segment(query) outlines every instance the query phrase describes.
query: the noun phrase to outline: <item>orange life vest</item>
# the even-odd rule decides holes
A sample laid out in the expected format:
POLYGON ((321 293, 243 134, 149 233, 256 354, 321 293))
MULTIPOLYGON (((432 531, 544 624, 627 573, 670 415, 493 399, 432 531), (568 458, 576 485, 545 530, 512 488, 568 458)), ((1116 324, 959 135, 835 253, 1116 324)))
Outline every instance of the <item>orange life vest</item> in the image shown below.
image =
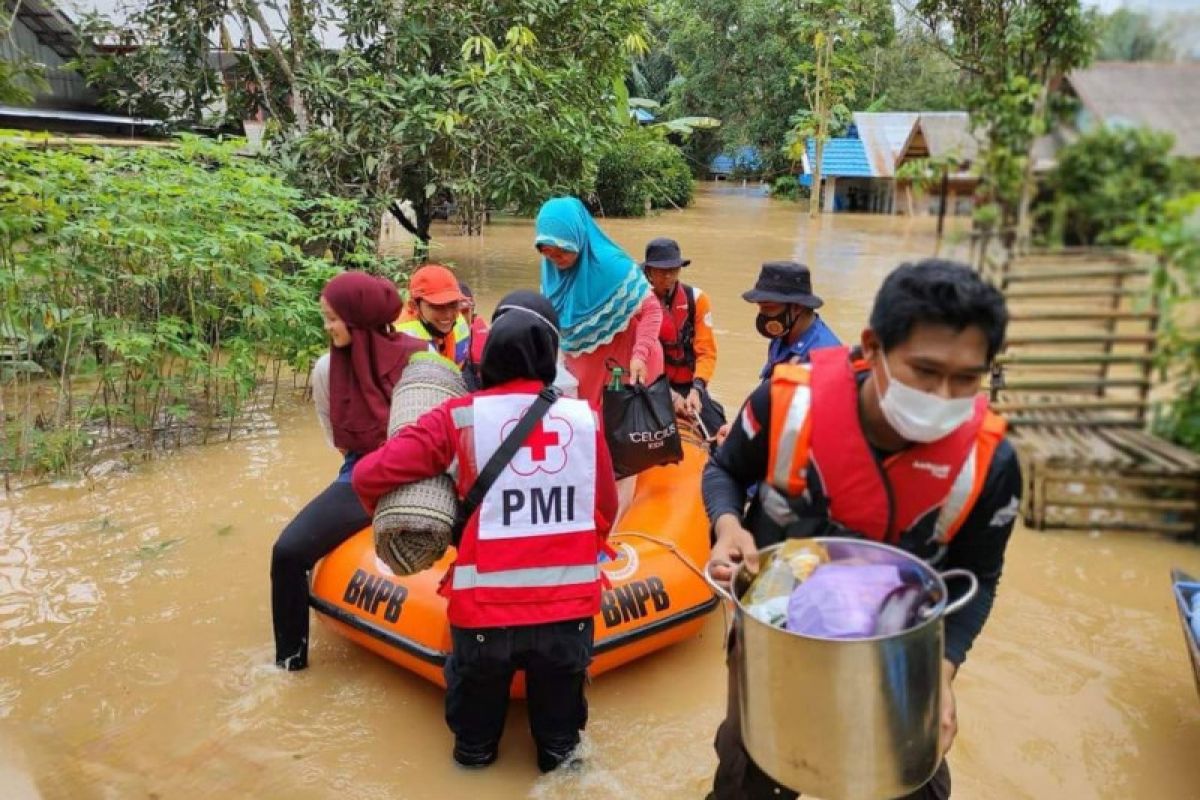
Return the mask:
POLYGON ((771 408, 767 484, 792 499, 801 497, 807 489, 810 462, 820 477, 821 490, 828 502, 828 517, 841 526, 877 541, 898 542, 903 533, 937 510, 933 536, 943 544, 948 543, 963 525, 981 492, 993 456, 1004 435, 1006 422, 988 410, 986 396, 977 396, 974 417, 951 434, 936 442, 916 444, 878 463, 863 432, 858 415, 858 382, 855 374, 867 370, 865 363, 851 363, 847 347, 813 350, 810 365, 777 365, 771 379, 771 408))
POLYGON ((664 356, 664 371, 671 384, 692 384, 697 357, 694 349, 696 304, 694 288, 677 281, 669 297, 663 301, 664 312, 659 334, 664 356))

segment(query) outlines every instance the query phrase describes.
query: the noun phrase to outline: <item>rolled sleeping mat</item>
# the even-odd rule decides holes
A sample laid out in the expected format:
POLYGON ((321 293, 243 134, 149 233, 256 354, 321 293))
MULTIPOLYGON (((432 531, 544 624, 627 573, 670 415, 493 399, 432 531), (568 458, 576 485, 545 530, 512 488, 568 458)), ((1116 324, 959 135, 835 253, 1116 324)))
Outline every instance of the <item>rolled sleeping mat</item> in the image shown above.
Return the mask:
MULTIPOLYGON (((397 575, 408 575, 428 569, 444 554, 450 543, 458 502, 454 481, 446 474, 400 487, 383 496, 378 503, 373 522, 376 555, 397 575)), ((419 353, 412 356, 393 392, 388 429, 389 437, 447 399, 464 396, 467 392, 459 369, 454 363, 435 353, 419 353)))

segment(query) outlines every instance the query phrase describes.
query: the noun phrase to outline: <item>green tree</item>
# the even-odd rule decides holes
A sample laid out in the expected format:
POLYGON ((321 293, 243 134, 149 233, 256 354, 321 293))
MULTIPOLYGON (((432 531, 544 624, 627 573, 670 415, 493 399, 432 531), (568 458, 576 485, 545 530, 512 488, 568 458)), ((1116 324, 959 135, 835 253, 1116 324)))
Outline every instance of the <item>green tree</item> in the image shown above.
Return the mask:
POLYGON ((1074 245, 1126 245, 1140 226, 1156 227, 1163 221, 1166 204, 1172 199, 1200 188, 1200 168, 1191 161, 1170 155, 1173 143, 1171 135, 1144 129, 1099 127, 1059 150, 1056 167, 1046 181, 1051 194, 1038 210, 1039 219, 1049 220, 1050 238, 1074 245))
MULTIPOLYGON (((787 142, 798 112, 811 106, 798 70, 802 64, 816 61, 811 21, 828 17, 828 0, 810 0, 782 6, 773 0, 671 0, 665 5, 670 31, 667 49, 680 76, 672 85, 670 112, 677 116, 712 116, 723 122, 717 138, 726 149, 749 144, 759 148, 766 174, 790 171, 792 160, 787 142)), ((886 44, 895 31, 891 4, 885 0, 841 0, 835 4, 860 21, 863 31, 870 33, 875 43, 886 44)))
POLYGON ((413 0, 399 5, 373 0, 342 0, 338 6, 345 43, 339 51, 309 55, 297 78, 313 121, 306 133, 278 138, 278 154, 289 170, 309 190, 327 189, 376 209, 393 208, 400 223, 427 242, 433 203, 445 192, 451 192, 463 211, 466 232, 477 232, 486 208, 515 206, 526 210, 555 193, 587 193, 595 176, 596 155, 624 124, 611 113, 613 86, 624 74, 630 55, 644 52, 644 0, 582 0, 570 3, 523 0, 489 3, 467 1, 413 0), (415 224, 398 212, 397 200, 409 199, 416 213, 415 224))
POLYGON ((918 0, 914 12, 934 35, 947 35, 946 50, 968 80, 967 102, 973 124, 986 132, 988 142, 981 159, 983 185, 997 209, 1000 223, 1004 228, 1016 227, 1018 237, 1027 238, 1034 187, 1031 151, 1036 138, 1044 132, 1055 109, 1050 97, 1050 86, 1071 70, 1089 63, 1095 42, 1095 13, 1083 11, 1078 0, 918 0))
POLYGON ((1096 59, 1102 61, 1173 61, 1176 56, 1175 48, 1168 37, 1165 27, 1157 23, 1146 13, 1124 8, 1120 8, 1099 20, 1096 59))
POLYGON ((870 59, 870 86, 864 97, 881 111, 949 111, 966 109, 966 101, 962 74, 958 67, 945 53, 942 44, 926 30, 911 20, 906 20, 897 30, 894 40, 886 45, 877 45, 870 59))
POLYGON ((811 165, 813 191, 809 206, 810 218, 821 212, 821 176, 824 148, 836 120, 850 118, 850 107, 855 101, 859 87, 868 73, 865 57, 874 41, 874 34, 869 19, 858 11, 858 4, 837 0, 816 0, 805 5, 804 13, 796 19, 798 39, 810 47, 811 58, 802 61, 796 66, 793 78, 803 86, 806 106, 796 117, 789 135, 791 156, 797 160, 803 152, 810 137, 814 142, 814 159, 811 165))

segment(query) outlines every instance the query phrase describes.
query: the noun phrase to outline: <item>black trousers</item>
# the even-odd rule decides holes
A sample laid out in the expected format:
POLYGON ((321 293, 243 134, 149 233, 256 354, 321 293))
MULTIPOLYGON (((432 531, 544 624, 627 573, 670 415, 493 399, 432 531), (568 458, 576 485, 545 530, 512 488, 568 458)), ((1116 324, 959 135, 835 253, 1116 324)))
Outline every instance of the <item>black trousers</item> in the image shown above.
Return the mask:
MULTIPOLYGON (((716 800, 743 800, 776 799, 793 800, 800 796, 797 792, 779 784, 767 775, 750 757, 744 746, 742 737, 738 689, 737 658, 728 658, 727 716, 718 729, 714 743, 719 761, 713 784, 713 791, 707 796, 716 800)), ((950 773, 947 763, 944 759, 929 782, 899 800, 949 800, 951 789, 950 773)), ((731 649, 735 650, 738 645, 736 637, 731 636, 731 649)))
POLYGON ((348 482, 334 482, 310 501, 285 528, 273 547, 271 564, 272 608, 277 665, 293 670, 307 667, 309 624, 308 600, 309 594, 308 573, 316 562, 369 523, 370 519, 348 482))
MULTIPOLYGON (((726 415, 723 406, 713 399, 708 389, 700 389, 701 407, 700 417, 710 437, 715 435, 720 427, 726 423, 726 415)), ((671 384, 672 389, 683 397, 687 397, 693 388, 693 384, 671 384)))
POLYGON ((445 705, 447 723, 455 736, 456 755, 483 763, 495 757, 504 726, 512 680, 516 670, 524 669, 530 729, 537 749, 539 767, 546 772, 561 764, 578 744, 589 714, 584 689, 593 648, 594 624, 590 618, 525 626, 489 628, 451 628, 453 650, 444 667, 447 686, 445 705))

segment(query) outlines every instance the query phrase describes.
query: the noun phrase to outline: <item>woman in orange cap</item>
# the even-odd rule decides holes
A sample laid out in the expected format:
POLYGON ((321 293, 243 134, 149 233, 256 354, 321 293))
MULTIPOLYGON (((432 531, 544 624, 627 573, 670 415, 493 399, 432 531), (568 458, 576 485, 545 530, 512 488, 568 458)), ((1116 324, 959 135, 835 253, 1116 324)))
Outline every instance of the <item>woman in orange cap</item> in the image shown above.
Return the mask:
POLYGON ((397 326, 399 331, 430 343, 431 349, 462 367, 469 355, 471 332, 468 324, 461 314, 461 305, 466 298, 453 272, 445 266, 438 264, 426 264, 414 272, 410 278, 408 302, 397 326))

